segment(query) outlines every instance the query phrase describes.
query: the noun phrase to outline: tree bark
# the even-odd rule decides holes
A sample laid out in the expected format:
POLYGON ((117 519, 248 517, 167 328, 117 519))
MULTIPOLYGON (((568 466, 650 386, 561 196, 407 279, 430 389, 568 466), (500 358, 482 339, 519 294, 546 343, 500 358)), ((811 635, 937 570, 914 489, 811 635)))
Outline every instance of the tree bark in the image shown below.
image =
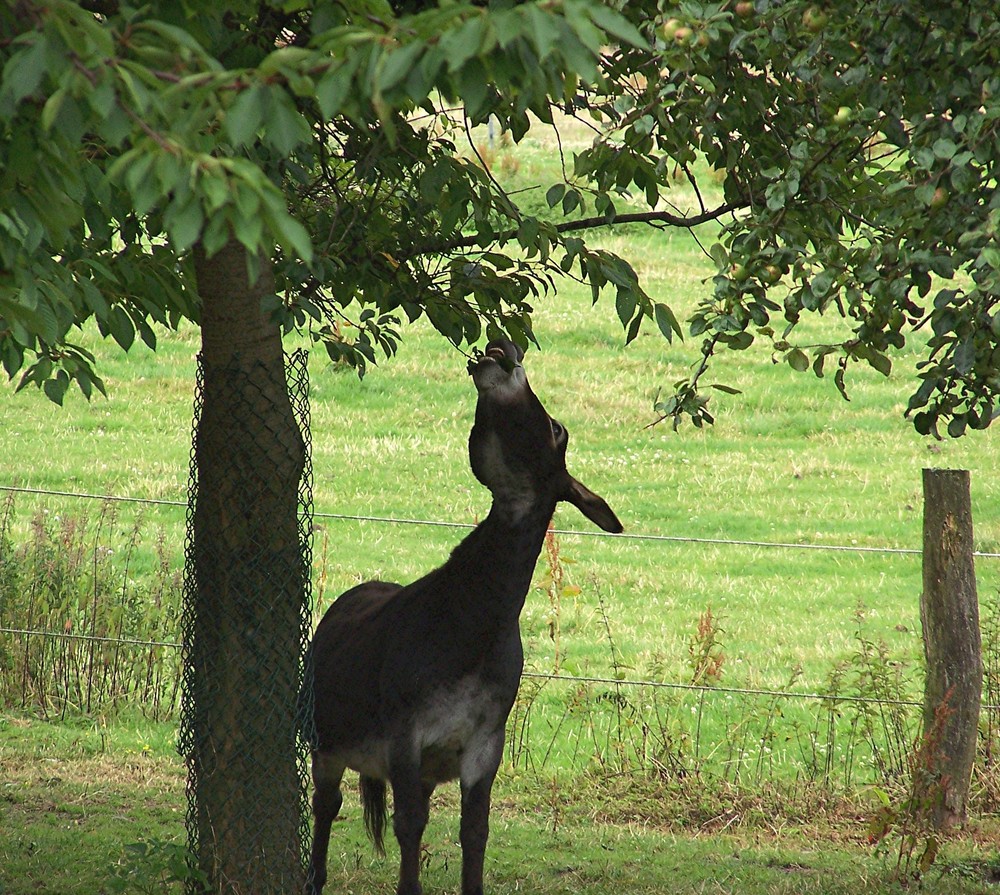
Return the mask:
POLYGON ((306 450, 288 395, 280 328, 261 312, 261 299, 274 291, 273 273, 267 259, 258 259, 260 273, 254 281, 248 274, 246 250, 234 240, 211 258, 196 250, 195 267, 201 301, 203 404, 194 446, 196 488, 190 545, 194 585, 194 618, 188 627, 186 708, 191 726, 188 757, 189 785, 200 869, 208 876, 212 891, 229 895, 282 895, 303 890, 304 878, 300 853, 300 784, 296 747, 296 707, 300 662, 300 615, 306 595, 306 574, 299 544, 298 497, 306 450))
POLYGON ((935 829, 944 830, 966 819, 970 779, 976 753, 983 678, 978 604, 973 556, 973 531, 969 473, 965 470, 923 470, 924 501, 922 622, 926 662, 924 709, 924 753, 926 767, 920 769, 934 786, 926 792, 928 804, 924 806, 935 829))

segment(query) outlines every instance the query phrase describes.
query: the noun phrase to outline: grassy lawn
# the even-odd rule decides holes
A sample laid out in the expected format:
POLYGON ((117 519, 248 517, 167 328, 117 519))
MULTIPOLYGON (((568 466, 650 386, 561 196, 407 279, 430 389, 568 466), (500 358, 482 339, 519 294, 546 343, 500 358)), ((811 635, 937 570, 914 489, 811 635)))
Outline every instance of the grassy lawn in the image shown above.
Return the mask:
MULTIPOLYGON (((642 822, 613 816, 618 806, 602 804, 554 783, 545 786, 508 771, 497 781, 486 885, 496 894, 530 891, 545 895, 644 893, 739 893, 743 895, 853 895, 910 890, 895 879, 896 853, 878 854, 865 841, 865 821, 844 814, 840 819, 719 829, 719 824, 684 825, 667 810, 642 822)), ((173 749, 173 727, 126 720, 106 728, 98 721, 56 724, 7 715, 0 717, 0 764, 5 768, 0 813, 0 891, 7 895, 102 895, 109 892, 181 892, 180 885, 171 881, 170 865, 183 838, 184 794, 183 768, 173 749)), ((330 891, 357 893, 391 892, 396 871, 394 842, 385 860, 376 859, 365 837, 355 796, 349 792, 341 820, 335 825, 330 854, 330 891)), ((996 825, 977 825, 949 844, 921 884, 927 892, 961 895, 987 892, 1000 864, 992 842, 996 825)), ((456 891, 460 866, 456 788, 443 786, 436 797, 425 841, 423 878, 428 895, 456 891)))
MULTIPOLYGON (((626 538, 560 537, 568 581, 581 589, 560 611, 579 634, 562 645, 579 672, 607 672, 609 665, 601 602, 618 648, 632 669, 665 662, 674 679, 684 674, 688 639, 708 606, 723 621, 727 645, 726 678, 756 686, 781 686, 801 667, 803 688, 815 687, 851 651, 855 609, 864 603, 873 629, 904 662, 919 658, 919 557, 700 543, 704 539, 811 545, 920 548, 922 467, 935 466, 971 469, 977 547, 992 552, 1000 545, 1000 484, 994 475, 993 432, 941 443, 920 439, 900 416, 909 382, 858 369, 849 380, 852 402, 843 402, 830 382, 799 374, 754 350, 723 360, 716 377, 744 389, 743 396, 716 396, 717 425, 704 430, 650 427, 652 397, 693 359, 694 345, 667 346, 652 332, 623 349, 608 307, 590 308, 588 295, 570 285, 540 305, 537 319, 545 350, 531 353, 526 361, 535 390, 571 433, 569 469, 608 500, 626 526, 626 538)), ((475 402, 462 357, 424 327, 413 327, 397 357, 372 370, 363 382, 313 353, 311 385, 316 512, 316 598, 320 610, 346 587, 367 578, 409 581, 442 560, 463 531, 331 518, 327 514, 473 523, 488 511, 488 497, 471 476, 464 453, 475 402)), ((0 392, 6 426, 0 432, 0 483, 37 488, 184 501, 188 462, 195 331, 165 336, 157 355, 136 347, 127 358, 100 346, 111 397, 87 403, 75 396, 58 409, 37 393, 0 392)), ((184 508, 142 507, 146 536, 133 561, 133 578, 156 566, 153 545, 160 530, 175 568, 180 568, 184 508)), ((540 587, 528 601, 524 630, 536 666, 552 665, 548 630, 552 610, 540 587)), ((97 515, 93 502, 17 496, 17 525, 26 533, 34 513, 97 515)), ((997 593, 1000 565, 985 557, 979 564, 980 592, 986 599, 997 593)), ((667 297, 683 311, 701 280, 681 278, 667 297)), ((589 524, 570 507, 556 514, 556 527, 588 533, 589 524)), ((134 509, 119 507, 118 525, 127 532, 134 509)), ((664 269, 672 257, 662 245, 664 269)))

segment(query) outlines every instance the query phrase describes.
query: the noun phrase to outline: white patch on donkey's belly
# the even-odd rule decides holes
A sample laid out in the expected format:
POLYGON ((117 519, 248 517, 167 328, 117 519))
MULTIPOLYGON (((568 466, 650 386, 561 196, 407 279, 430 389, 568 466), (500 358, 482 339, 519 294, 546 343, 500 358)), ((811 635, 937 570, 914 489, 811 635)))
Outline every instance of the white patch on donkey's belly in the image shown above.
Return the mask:
POLYGON ((475 780, 489 767, 493 753, 492 747, 497 730, 503 730, 505 704, 498 694, 483 687, 479 680, 466 678, 448 690, 436 695, 418 715, 414 728, 414 746, 420 757, 424 777, 440 783, 458 776, 475 780))

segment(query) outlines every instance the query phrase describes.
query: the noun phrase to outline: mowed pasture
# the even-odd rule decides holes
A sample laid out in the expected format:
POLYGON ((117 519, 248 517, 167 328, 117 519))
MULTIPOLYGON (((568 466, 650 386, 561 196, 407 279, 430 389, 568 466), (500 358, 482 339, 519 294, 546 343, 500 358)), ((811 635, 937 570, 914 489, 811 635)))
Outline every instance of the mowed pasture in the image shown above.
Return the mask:
MULTIPOLYGON (((774 363, 765 348, 720 358, 711 379, 743 389, 743 395, 714 394, 715 426, 701 430, 654 425, 653 398, 682 374, 698 352, 693 341, 669 345, 652 329, 625 348, 611 301, 591 307, 589 290, 567 281, 557 294, 539 299, 535 323, 543 350, 529 352, 525 363, 537 394, 570 431, 569 468, 610 502, 625 524, 627 538, 559 535, 566 577, 581 593, 564 601, 561 619, 580 633, 561 646, 580 674, 608 671, 607 633, 597 608, 602 600, 617 647, 629 666, 639 670, 652 658, 682 668, 698 617, 708 606, 723 622, 729 659, 726 676, 752 686, 780 687, 801 666, 804 686, 815 686, 850 647, 855 609, 863 603, 875 633, 903 660, 919 656, 919 556, 702 543, 699 539, 816 546, 920 549, 922 467, 970 468, 978 550, 994 553, 1000 545, 1000 484, 996 480, 992 429, 952 442, 919 438, 902 417, 916 351, 899 359, 893 379, 859 366, 848 376, 849 404, 831 383, 774 363), (640 540, 637 535, 679 540, 640 540)), ((490 498, 469 472, 465 447, 476 401, 463 357, 424 325, 409 328, 398 356, 372 369, 363 381, 314 352, 310 363, 318 610, 349 585, 370 577, 407 581, 442 560, 463 531, 331 518, 327 514, 473 524, 487 512, 490 498)), ((186 498, 197 331, 163 334, 156 354, 137 344, 126 357, 85 333, 81 339, 99 352, 110 396, 87 402, 73 394, 60 409, 34 391, 3 391, 2 484, 58 491, 179 501, 186 498)), ((679 234, 639 235, 632 250, 644 262, 650 291, 683 313, 707 287, 710 264, 679 234)), ((179 564, 183 538, 183 508, 146 506, 147 548, 162 525, 179 564)), ((94 503, 25 495, 17 498, 18 525, 24 532, 35 510, 96 515, 94 503)), ((526 607, 525 635, 543 666, 550 606, 544 595, 526 607)), ((555 528, 590 533, 587 521, 569 506, 556 512, 555 528)), ((1000 566, 988 557, 979 562, 981 594, 995 594, 1000 566)), ((132 577, 151 562, 140 549, 132 577)))
MULTIPOLYGON (((838 673, 860 678, 881 663, 898 681, 897 697, 920 695, 919 555, 812 547, 920 549, 922 467, 971 469, 977 550, 1000 551, 1000 497, 992 430, 941 443, 918 436, 903 418, 921 338, 895 358, 892 378, 858 366, 848 376, 849 403, 832 384, 774 362, 765 345, 718 359, 708 379, 741 389, 740 396, 715 392, 713 428, 651 426, 655 396, 682 376, 699 355, 696 340, 667 344, 653 326, 625 347, 611 294, 592 308, 589 289, 568 280, 536 302, 535 328, 541 345, 524 359, 535 392, 570 432, 569 470, 608 500, 627 528, 624 537, 598 536, 571 506, 556 512, 557 542, 542 555, 522 621, 529 671, 619 682, 605 685, 529 678, 512 720, 510 760, 498 786, 494 838, 488 858, 494 891, 825 893, 883 891, 897 863, 865 845, 879 769, 862 737, 814 742, 828 706, 762 695, 632 688, 631 681, 824 694, 838 673), (838 811, 822 815, 823 749, 836 750, 838 811), (716 781, 702 800, 695 769, 716 781), (709 675, 698 650, 718 662, 709 675)), ((476 399, 463 356, 423 323, 406 329, 401 350, 359 379, 314 351, 310 361, 315 527, 314 593, 318 614, 345 588, 368 578, 408 581, 442 561, 465 530, 383 520, 421 520, 471 525, 487 513, 490 498, 469 472, 465 448, 476 399)), ((0 837, 0 892, 105 892, 114 876, 129 891, 159 891, 183 828, 183 782, 170 725, 150 723, 138 707, 55 722, 21 710, 1 716, 0 753, 5 773, 4 828, 21 832, 0 837), (140 840, 145 852, 123 849, 140 840)), ((39 392, 1 392, 0 486, 170 501, 186 499, 197 333, 162 333, 157 353, 137 345, 126 355, 85 331, 79 340, 98 354, 110 397, 53 406, 39 392)), ((93 540, 115 551, 114 533, 143 532, 129 559, 126 584, 139 586, 158 566, 157 541, 178 570, 182 562, 185 509, 169 505, 123 504, 101 532, 99 501, 17 493, 11 530, 14 544, 30 542, 33 520, 84 517, 93 540)), ((632 228, 599 237, 634 262, 649 293, 684 316, 711 287, 712 264, 689 233, 632 228)), ((332 843, 331 878, 355 892, 390 888, 394 862, 373 862, 354 806, 332 843)), ((981 892, 993 858, 975 843, 988 839, 991 821, 980 817, 954 850, 934 891, 981 892)), ((455 795, 447 792, 428 837, 428 892, 453 891, 458 861, 455 795)), ((500 146, 489 160, 517 184, 552 177, 553 145, 543 134, 512 151, 500 146)), ((802 345, 842 336, 847 324, 829 315, 802 325, 802 345)), ((1000 559, 978 560, 979 593, 984 606, 997 600, 1000 559)), ((24 621, 2 615, 0 627, 24 621)))

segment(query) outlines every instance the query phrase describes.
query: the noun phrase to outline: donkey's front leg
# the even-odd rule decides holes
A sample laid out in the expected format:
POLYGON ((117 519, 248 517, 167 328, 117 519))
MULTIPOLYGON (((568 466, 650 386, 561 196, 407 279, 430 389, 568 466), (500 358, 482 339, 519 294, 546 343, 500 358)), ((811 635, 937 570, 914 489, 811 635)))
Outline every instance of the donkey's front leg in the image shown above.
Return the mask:
POLYGON ((400 872, 396 895, 421 895, 422 889, 419 880, 422 835, 428 822, 430 797, 434 787, 421 782, 418 767, 408 767, 394 770, 391 777, 394 804, 393 827, 400 849, 400 872))
POLYGON ((483 895, 483 883, 484 857, 489 831, 490 794, 493 778, 489 777, 480 780, 468 788, 463 783, 462 790, 462 806, 460 838, 462 850, 462 895, 483 895))
POLYGON ((461 779, 462 802, 460 836, 462 851, 462 895, 483 895, 484 856, 489 834, 489 817, 491 802, 491 789, 502 757, 503 741, 502 728, 479 753, 474 768, 464 769, 461 779))

